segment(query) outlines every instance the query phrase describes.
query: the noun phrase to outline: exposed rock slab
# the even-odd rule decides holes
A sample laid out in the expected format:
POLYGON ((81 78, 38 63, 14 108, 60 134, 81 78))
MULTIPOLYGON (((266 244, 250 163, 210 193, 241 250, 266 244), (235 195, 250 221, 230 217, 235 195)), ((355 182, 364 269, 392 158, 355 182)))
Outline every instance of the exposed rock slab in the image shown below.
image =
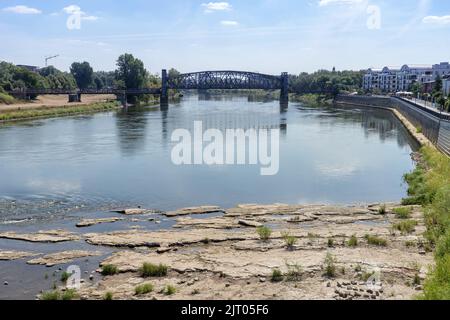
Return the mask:
POLYGON ((101 255, 101 252, 82 251, 76 250, 74 251, 67 251, 61 252, 45 255, 42 257, 31 260, 30 259, 27 263, 31 265, 44 265, 49 267, 70 262, 77 259, 101 255))
POLYGON ((25 252, 19 251, 0 251, 0 261, 9 261, 21 259, 34 256, 39 255, 38 253, 25 252))
POLYGON ((199 219, 195 219, 188 217, 182 218, 177 219, 177 224, 173 227, 175 228, 194 227, 198 228, 217 229, 229 229, 238 228, 239 224, 234 219, 226 218, 219 218, 199 219))
POLYGON ((217 206, 201 206, 197 207, 192 207, 180 209, 175 211, 167 212, 166 211, 165 216, 170 217, 183 216, 190 215, 194 215, 207 214, 219 212, 225 212, 224 210, 217 206))
POLYGON ((14 232, 6 232, 0 233, 0 238, 25 241, 30 242, 56 243, 60 242, 75 241, 80 239, 80 236, 65 230, 52 230, 48 231, 40 231, 35 233, 21 234, 14 232))
POLYGON ((85 219, 78 223, 77 224, 76 226, 80 228, 93 226, 96 225, 106 223, 113 223, 125 220, 122 218, 103 218, 99 219, 85 219))
POLYGON ((154 214, 160 214, 163 212, 156 210, 149 209, 135 208, 131 208, 129 209, 124 209, 113 211, 114 212, 119 213, 125 215, 135 215, 154 214))

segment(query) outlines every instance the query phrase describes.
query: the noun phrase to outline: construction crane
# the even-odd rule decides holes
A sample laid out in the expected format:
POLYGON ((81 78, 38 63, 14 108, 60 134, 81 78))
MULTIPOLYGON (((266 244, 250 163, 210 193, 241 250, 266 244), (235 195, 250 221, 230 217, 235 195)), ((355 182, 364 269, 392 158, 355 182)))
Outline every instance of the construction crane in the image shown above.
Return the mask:
POLYGON ((55 58, 59 57, 59 55, 53 55, 55 56, 50 56, 45 58, 45 65, 47 68, 48 64, 48 61, 55 58))

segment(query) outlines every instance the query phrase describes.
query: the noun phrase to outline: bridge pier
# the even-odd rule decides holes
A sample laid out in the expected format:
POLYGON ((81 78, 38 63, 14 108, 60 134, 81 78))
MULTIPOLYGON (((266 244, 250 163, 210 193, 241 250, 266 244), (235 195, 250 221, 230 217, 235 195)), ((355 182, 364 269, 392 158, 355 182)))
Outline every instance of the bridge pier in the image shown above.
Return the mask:
POLYGON ((289 100, 289 77, 287 72, 283 72, 281 75, 281 82, 280 101, 280 105, 286 107, 288 106, 289 100))
POLYGON ((169 99, 168 94, 168 76, 167 71, 168 70, 164 69, 162 71, 162 84, 160 98, 160 103, 161 107, 165 107, 164 108, 168 106, 169 99))
POLYGON ((79 93, 75 93, 77 94, 69 94, 68 97, 68 102, 70 103, 81 102, 81 94, 79 93))

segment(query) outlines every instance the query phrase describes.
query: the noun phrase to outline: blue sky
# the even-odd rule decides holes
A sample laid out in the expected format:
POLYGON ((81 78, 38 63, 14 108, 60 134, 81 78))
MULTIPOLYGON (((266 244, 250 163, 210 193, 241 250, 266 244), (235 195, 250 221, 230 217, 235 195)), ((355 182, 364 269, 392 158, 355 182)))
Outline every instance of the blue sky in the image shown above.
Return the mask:
POLYGON ((0 0, 0 59, 19 64, 43 65, 45 56, 56 54, 61 56, 51 62, 60 69, 67 70, 73 61, 89 61, 96 70, 114 70, 117 57, 122 53, 129 52, 143 60, 149 70, 155 73, 164 68, 174 67, 183 72, 205 70, 228 69, 246 70, 277 74, 286 71, 291 73, 310 72, 321 68, 354 69, 411 64, 430 64, 450 60, 450 0, 234 0, 227 1, 167 0, 163 1, 149 0, 75 0, 71 1, 53 0, 0 0), (80 22, 80 29, 68 29, 67 19, 75 16, 80 22))

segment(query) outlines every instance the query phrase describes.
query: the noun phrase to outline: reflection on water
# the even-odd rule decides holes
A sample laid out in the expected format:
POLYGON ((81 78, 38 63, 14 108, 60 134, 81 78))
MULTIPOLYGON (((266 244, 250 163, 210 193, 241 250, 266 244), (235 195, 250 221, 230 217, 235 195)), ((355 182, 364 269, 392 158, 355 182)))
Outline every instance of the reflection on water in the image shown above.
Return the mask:
POLYGON ((280 107, 278 102, 249 102, 248 96, 213 96, 203 95, 186 97, 169 108, 131 108, 117 112, 75 117, 44 120, 0 126, 0 220, 40 215, 48 217, 62 215, 74 208, 86 211, 126 204, 168 210, 191 205, 212 204, 230 207, 239 203, 272 202, 296 203, 303 202, 348 203, 398 200, 406 194, 401 179, 403 174, 414 167, 409 155, 417 146, 394 115, 387 111, 345 107, 310 109, 294 103, 287 108, 280 107), (202 121, 204 130, 211 128, 221 129, 279 128, 281 132, 280 159, 280 172, 277 176, 261 177, 258 166, 174 166, 170 157, 173 144, 170 139, 173 131, 180 128, 192 130, 195 121, 202 121))

